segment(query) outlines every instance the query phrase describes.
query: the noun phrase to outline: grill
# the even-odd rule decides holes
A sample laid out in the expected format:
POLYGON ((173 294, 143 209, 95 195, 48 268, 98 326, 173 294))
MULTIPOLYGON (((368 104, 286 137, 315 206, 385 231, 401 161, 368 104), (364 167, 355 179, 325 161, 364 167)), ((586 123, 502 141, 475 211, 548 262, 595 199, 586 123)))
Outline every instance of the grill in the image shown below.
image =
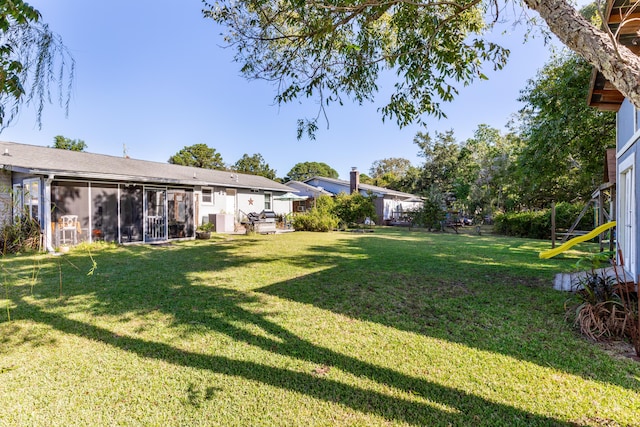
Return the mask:
POLYGON ((260 214, 253 212, 247 214, 247 221, 253 231, 263 234, 276 233, 276 216, 275 212, 268 210, 263 210, 260 214))
POLYGON ((265 222, 270 222, 275 223, 276 221, 276 215, 274 211, 268 210, 263 210, 259 215, 260 219, 265 222))

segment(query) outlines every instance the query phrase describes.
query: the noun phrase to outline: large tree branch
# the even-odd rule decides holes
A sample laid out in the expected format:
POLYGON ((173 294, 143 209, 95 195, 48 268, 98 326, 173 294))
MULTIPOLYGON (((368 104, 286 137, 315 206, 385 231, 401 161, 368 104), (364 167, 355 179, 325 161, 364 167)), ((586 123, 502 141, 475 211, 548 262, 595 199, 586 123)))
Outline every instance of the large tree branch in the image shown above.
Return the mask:
POLYGON ((594 66, 627 98, 637 107, 640 108, 640 58, 626 47, 611 39, 605 31, 596 28, 576 11, 566 0, 524 0, 529 7, 539 13, 546 22, 552 32, 568 47, 577 53, 594 66))

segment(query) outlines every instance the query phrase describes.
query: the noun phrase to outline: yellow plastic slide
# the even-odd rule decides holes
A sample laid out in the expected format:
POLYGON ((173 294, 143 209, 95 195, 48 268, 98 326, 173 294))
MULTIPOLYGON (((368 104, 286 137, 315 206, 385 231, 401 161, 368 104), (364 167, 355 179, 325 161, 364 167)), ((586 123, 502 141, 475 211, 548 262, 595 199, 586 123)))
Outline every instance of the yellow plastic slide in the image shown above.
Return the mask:
POLYGON ((612 221, 599 226, 587 234, 579 236, 569 240, 563 244, 556 248, 545 251, 539 253, 539 258, 544 259, 552 258, 560 253, 565 251, 577 244, 594 238, 606 230, 616 226, 616 221, 612 221))

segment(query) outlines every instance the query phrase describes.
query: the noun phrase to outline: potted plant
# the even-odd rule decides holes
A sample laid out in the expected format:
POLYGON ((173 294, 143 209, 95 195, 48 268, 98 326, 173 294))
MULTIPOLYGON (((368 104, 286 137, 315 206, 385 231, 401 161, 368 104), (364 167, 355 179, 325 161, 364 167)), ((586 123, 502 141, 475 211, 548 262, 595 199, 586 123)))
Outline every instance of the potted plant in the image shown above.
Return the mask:
POLYGON ((215 229, 215 225, 211 222, 207 222, 200 225, 196 230, 196 238, 199 239, 208 239, 211 237, 211 233, 216 230, 215 229))

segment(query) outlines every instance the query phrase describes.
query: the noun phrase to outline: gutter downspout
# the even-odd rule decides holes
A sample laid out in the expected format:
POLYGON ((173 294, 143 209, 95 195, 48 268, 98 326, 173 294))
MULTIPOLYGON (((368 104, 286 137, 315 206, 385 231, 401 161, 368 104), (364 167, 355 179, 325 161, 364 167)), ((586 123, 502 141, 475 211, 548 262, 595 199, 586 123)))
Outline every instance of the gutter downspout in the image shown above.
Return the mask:
POLYGON ((43 232, 45 239, 45 246, 47 251, 51 253, 55 252, 55 251, 52 245, 52 240, 51 207, 51 184, 54 178, 54 174, 49 174, 45 181, 43 203, 43 222, 44 228, 43 232))

